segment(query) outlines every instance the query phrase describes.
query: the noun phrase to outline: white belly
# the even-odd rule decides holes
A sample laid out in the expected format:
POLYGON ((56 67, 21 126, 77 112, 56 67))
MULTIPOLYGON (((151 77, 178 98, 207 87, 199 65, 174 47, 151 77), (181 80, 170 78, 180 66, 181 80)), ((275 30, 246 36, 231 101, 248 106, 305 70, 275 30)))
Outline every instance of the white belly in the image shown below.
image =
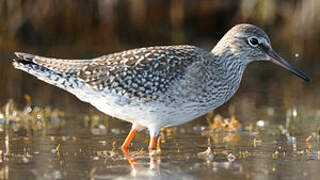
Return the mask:
POLYGON ((155 128, 159 128, 173 126, 185 123, 205 114, 210 111, 214 109, 222 104, 223 101, 219 101, 220 103, 213 103, 206 105, 198 103, 192 102, 165 102, 153 101, 144 103, 138 100, 128 100, 128 98, 122 96, 114 95, 111 93, 95 92, 94 93, 92 89, 82 90, 78 92, 71 92, 83 101, 90 103, 99 110, 110 116, 136 124, 150 129, 155 128))
POLYGON ((209 111, 213 109, 200 109, 196 104, 188 103, 176 104, 153 102, 144 103, 132 101, 129 105, 126 100, 122 100, 121 97, 108 95, 100 98, 94 98, 98 100, 94 100, 90 101, 91 104, 99 110, 111 116, 139 125, 143 127, 152 128, 161 127, 159 128, 173 126, 185 123, 190 121, 200 116, 205 114, 209 111))

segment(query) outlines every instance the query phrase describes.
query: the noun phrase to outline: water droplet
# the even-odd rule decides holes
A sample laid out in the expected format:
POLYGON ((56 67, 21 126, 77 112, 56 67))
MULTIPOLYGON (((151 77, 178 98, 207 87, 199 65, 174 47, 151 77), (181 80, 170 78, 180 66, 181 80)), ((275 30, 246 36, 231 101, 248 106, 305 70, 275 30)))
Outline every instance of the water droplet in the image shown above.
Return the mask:
POLYGON ((265 123, 263 120, 259 120, 259 122, 258 120, 256 124, 258 125, 256 126, 263 127, 264 127, 265 123))
POLYGON ((42 115, 40 114, 38 114, 36 115, 37 119, 41 119, 42 115))
POLYGON ((236 160, 236 156, 231 153, 229 154, 228 154, 227 158, 229 162, 232 162, 236 160))
POLYGON ((115 128, 110 130, 112 131, 111 132, 115 134, 119 134, 120 132, 120 130, 115 128))
POLYGON ((56 149, 51 149, 51 153, 57 153, 59 151, 56 149))
POLYGON ((293 108, 292 114, 295 118, 297 116, 297 112, 296 108, 293 108))
POLYGON ((32 109, 31 107, 28 107, 25 109, 27 113, 31 113, 32 109))
POLYGON ((66 141, 70 138, 66 136, 62 136, 62 141, 66 141))
POLYGON ((60 171, 56 170, 52 172, 52 175, 53 179, 61 179, 62 177, 62 173, 60 171))
POLYGON ((287 137, 289 143, 295 144, 296 142, 296 137, 290 136, 287 137))
POLYGON ((24 156, 23 155, 22 160, 24 163, 28 163, 29 161, 30 160, 26 157, 24 156))
POLYGON ((97 142, 101 143, 99 144, 105 145, 108 143, 104 140, 102 140, 97 142))

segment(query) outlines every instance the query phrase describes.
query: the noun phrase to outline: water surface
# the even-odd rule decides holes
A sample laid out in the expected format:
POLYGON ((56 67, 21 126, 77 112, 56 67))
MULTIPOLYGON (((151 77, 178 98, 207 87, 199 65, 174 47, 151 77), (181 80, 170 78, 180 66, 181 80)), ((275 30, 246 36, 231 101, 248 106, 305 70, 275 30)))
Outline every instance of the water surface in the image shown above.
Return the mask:
MULTIPOLYGON (((206 121, 214 122, 215 113, 181 126, 165 129, 161 133, 162 138, 161 153, 150 155, 147 150, 148 136, 144 131, 137 134, 130 148, 129 157, 124 155, 119 148, 127 134, 129 127, 127 123, 98 114, 94 113, 85 116, 67 115, 46 117, 46 127, 41 126, 31 128, 28 123, 23 125, 22 120, 17 122, 9 121, 2 126, 1 133, 1 148, 0 176, 5 179, 138 179, 255 179, 316 179, 320 175, 318 170, 320 164, 319 129, 319 111, 313 115, 301 115, 297 109, 289 109, 283 122, 271 122, 272 118, 253 122, 241 122, 233 127, 233 123, 220 125, 220 129, 211 129, 214 125, 209 125, 206 121)), ((272 117, 273 110, 269 106, 269 116, 272 117)))

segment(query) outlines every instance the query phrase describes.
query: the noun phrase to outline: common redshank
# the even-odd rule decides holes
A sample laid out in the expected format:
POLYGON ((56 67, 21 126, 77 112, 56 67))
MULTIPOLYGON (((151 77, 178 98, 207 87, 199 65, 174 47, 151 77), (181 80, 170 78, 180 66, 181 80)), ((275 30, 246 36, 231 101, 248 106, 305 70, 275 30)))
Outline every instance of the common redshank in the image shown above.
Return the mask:
POLYGON ((307 75, 290 64, 272 49, 269 38, 263 30, 253 25, 247 24, 239 24, 230 29, 210 52, 194 46, 187 45, 150 47, 128 50, 91 59, 74 60, 43 57, 19 52, 14 53, 18 57, 12 62, 15 68, 23 70, 48 83, 59 87, 73 94, 81 100, 90 103, 99 110, 109 115, 132 123, 132 128, 122 147, 126 151, 136 132, 147 127, 150 135, 149 150, 154 150, 158 135, 161 128, 179 125, 190 121, 211 111, 220 106, 230 99, 238 89, 244 70, 249 63, 256 61, 269 61, 281 66, 308 82, 311 80, 307 75))

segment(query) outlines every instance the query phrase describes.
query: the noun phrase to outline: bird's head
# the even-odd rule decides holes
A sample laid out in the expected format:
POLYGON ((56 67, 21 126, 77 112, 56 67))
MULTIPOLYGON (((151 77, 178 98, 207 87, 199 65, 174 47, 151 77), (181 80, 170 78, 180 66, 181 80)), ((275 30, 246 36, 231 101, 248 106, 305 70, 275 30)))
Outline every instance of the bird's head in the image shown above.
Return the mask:
POLYGON ((272 49, 270 41, 268 36, 263 30, 256 26, 248 24, 239 24, 230 29, 218 43, 211 53, 218 54, 224 54, 224 56, 234 56, 241 60, 244 64, 248 64, 255 61, 269 61, 282 67, 293 73, 306 81, 311 81, 311 79, 303 72, 299 70, 278 54, 272 49))

